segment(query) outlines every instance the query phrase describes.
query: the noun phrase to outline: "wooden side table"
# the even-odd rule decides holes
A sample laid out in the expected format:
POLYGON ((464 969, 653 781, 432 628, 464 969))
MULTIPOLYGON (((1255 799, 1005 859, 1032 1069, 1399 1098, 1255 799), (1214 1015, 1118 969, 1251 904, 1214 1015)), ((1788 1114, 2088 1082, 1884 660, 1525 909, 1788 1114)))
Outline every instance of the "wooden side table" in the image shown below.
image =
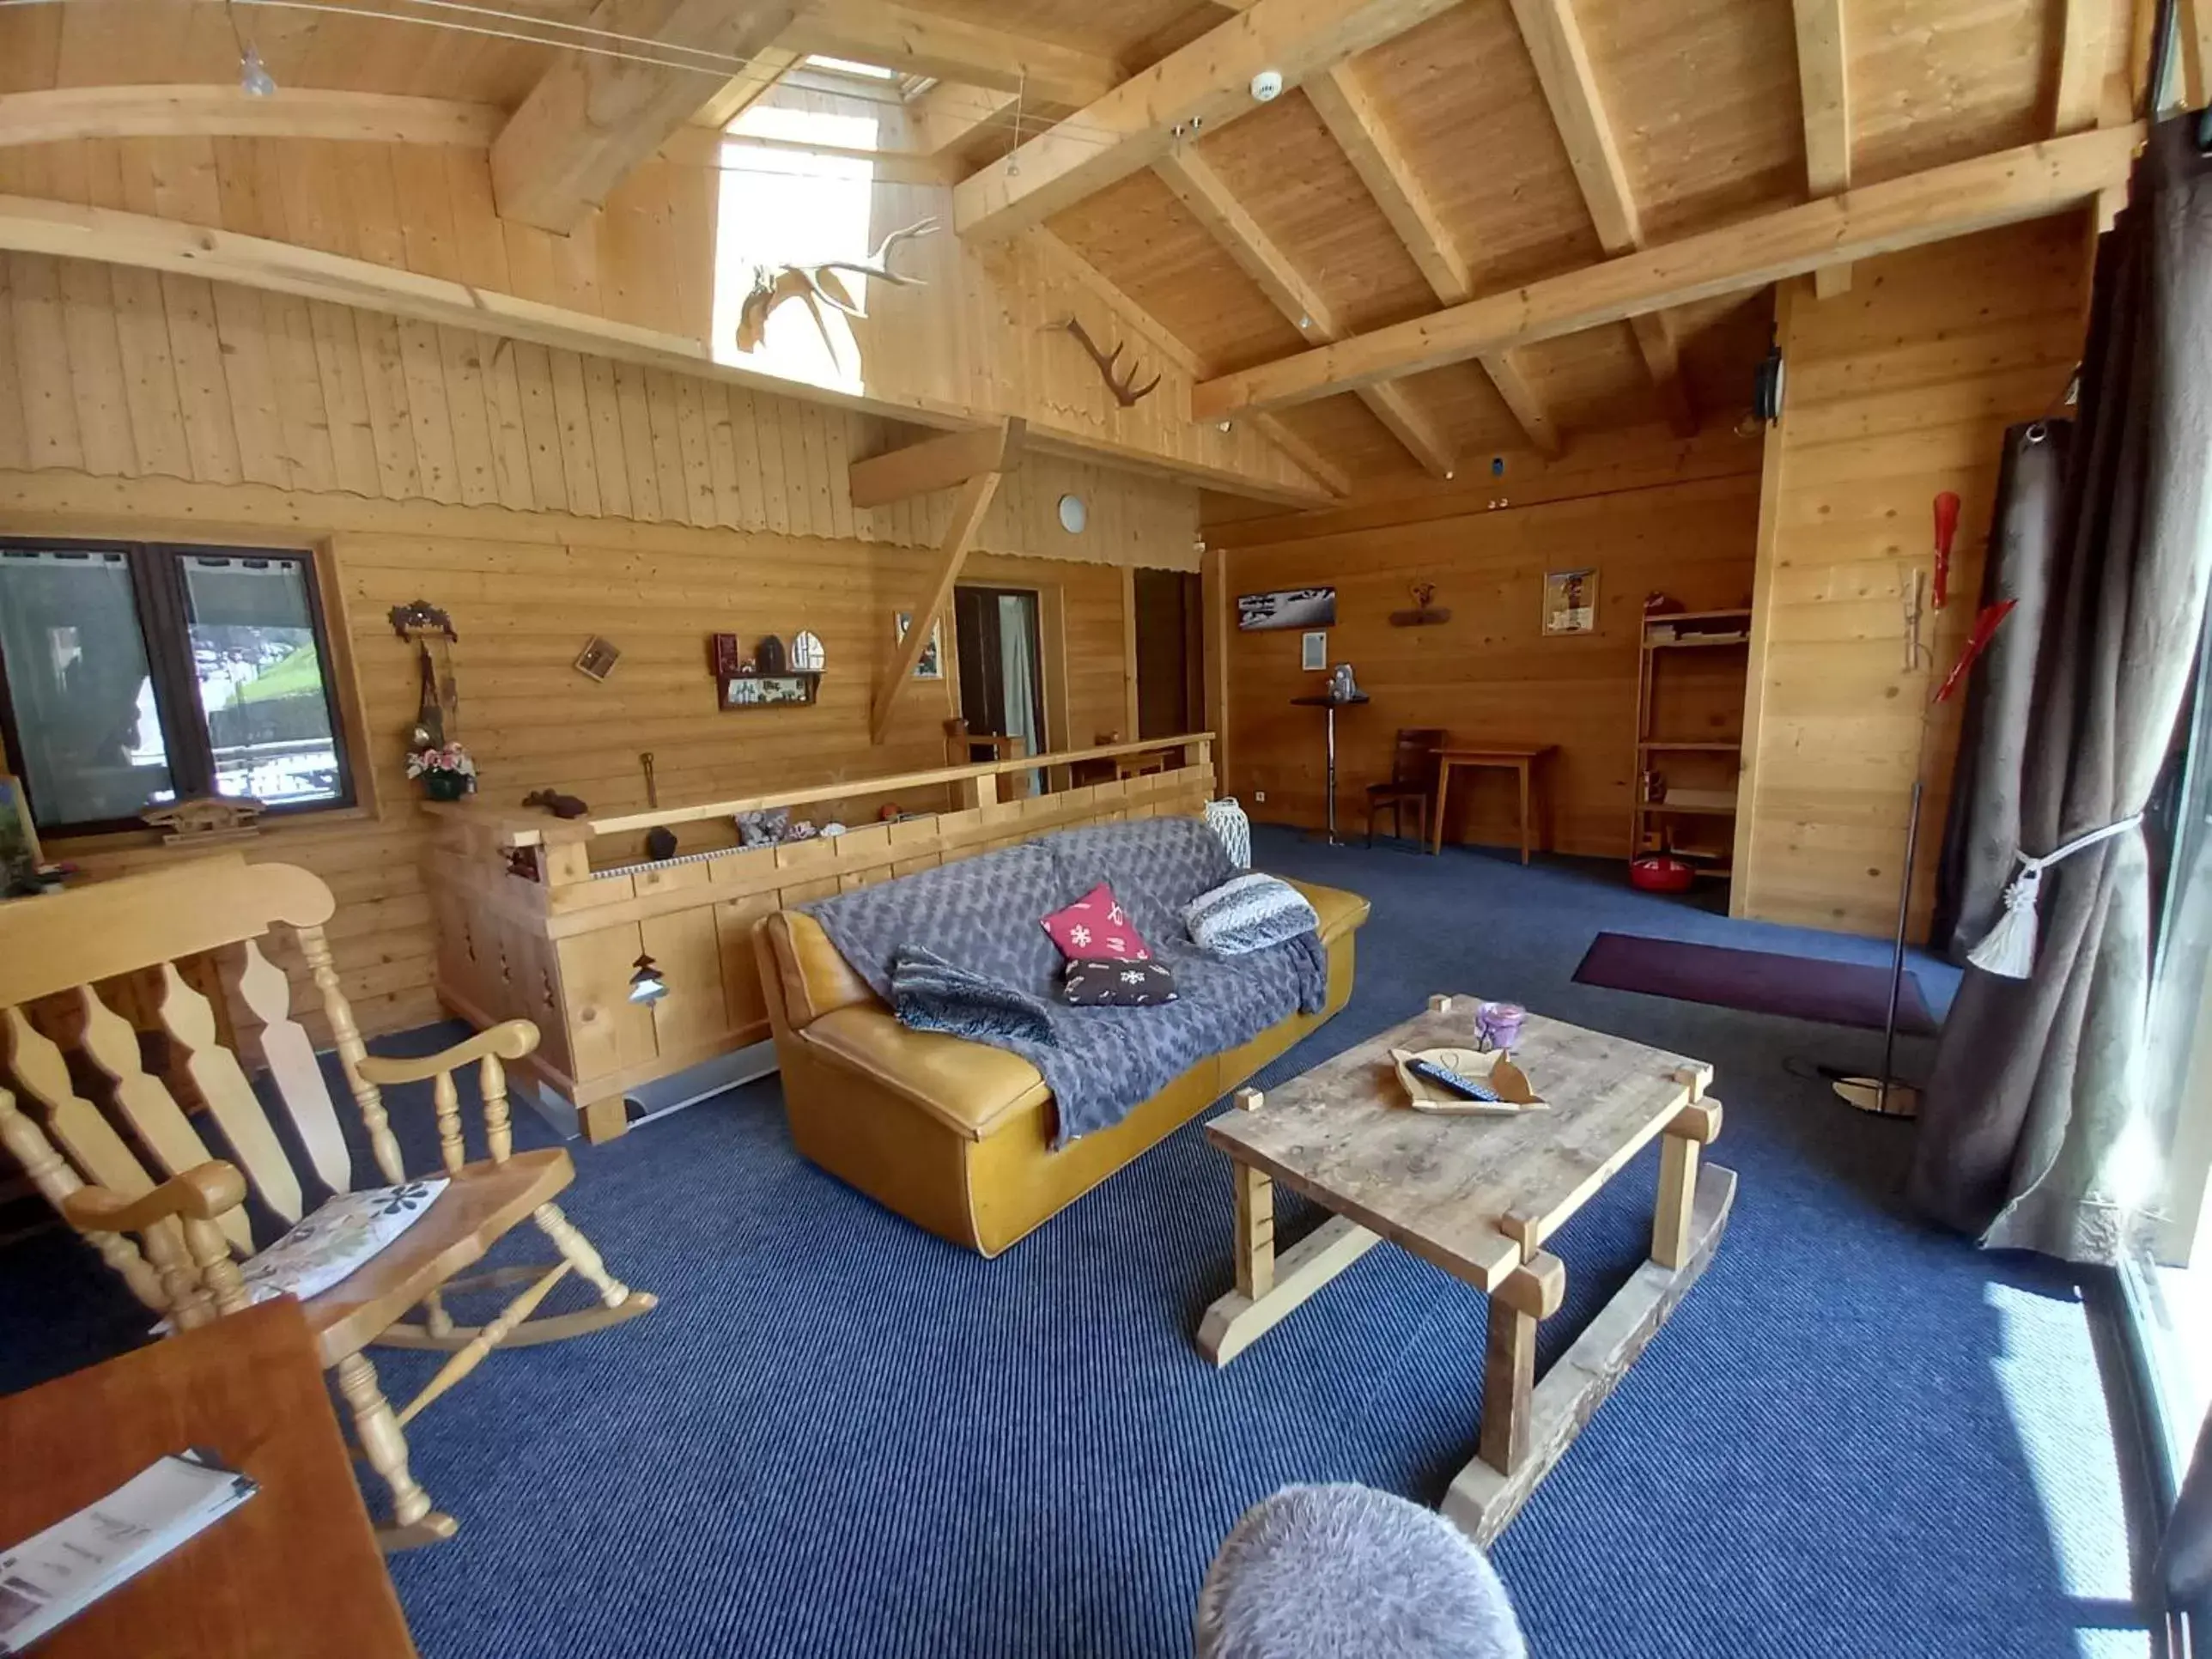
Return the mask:
POLYGON ((244 1504, 42 1640, 38 1659, 90 1659, 127 1654, 137 1659, 280 1659, 332 1651, 334 1642, 354 1659, 415 1659, 416 1652, 353 1474, 312 1334, 299 1303, 284 1297, 0 1401, 0 1542, 16 1544, 102 1497, 165 1455, 199 1446, 256 1480, 261 1489, 244 1504))
POLYGON ((1431 853, 1440 854, 1452 771, 1455 767, 1500 769, 1513 771, 1517 775, 1519 792, 1519 830, 1521 862, 1528 864, 1531 852, 1531 803, 1534 763, 1552 753, 1556 745, 1515 745, 1496 744, 1478 747, 1449 746, 1438 749, 1436 757, 1438 767, 1437 803, 1431 853))

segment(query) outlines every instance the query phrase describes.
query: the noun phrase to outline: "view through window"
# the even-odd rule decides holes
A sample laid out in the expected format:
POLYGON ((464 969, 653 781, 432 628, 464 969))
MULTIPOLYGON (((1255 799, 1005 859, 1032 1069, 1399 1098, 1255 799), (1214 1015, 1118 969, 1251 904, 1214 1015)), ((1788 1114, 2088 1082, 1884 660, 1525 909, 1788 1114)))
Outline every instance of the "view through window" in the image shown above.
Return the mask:
POLYGON ((0 544, 0 713, 40 830, 52 834, 133 826, 148 806, 203 796, 257 799, 273 812, 351 805, 354 798, 310 556, 161 544, 0 544))

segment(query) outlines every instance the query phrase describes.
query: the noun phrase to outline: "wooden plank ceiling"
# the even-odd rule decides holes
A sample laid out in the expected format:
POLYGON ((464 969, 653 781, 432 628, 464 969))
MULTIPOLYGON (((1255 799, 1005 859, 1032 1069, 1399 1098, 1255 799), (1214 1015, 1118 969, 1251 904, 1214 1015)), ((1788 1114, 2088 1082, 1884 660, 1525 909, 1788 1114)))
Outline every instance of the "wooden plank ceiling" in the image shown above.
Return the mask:
MULTIPOLYGON (((992 169, 1012 148, 1051 128, 1082 183, 1044 195, 1043 226, 1156 321, 1208 379, 1852 188, 2130 118, 2150 0, 796 0, 779 9, 729 2, 775 38, 748 77, 659 69, 699 95, 639 94, 633 111, 690 106, 725 123, 809 52, 839 52, 900 72, 870 90, 907 100, 915 148, 944 167, 1000 231, 1006 198, 1039 188, 992 169), (1256 50, 1316 66, 1303 86, 1262 106, 1242 96, 1243 60, 1256 50), (1381 41, 1333 60, 1327 42, 1381 41), (1102 183, 1085 147, 1116 156, 1102 183), (1216 110, 1235 106, 1190 131, 1188 111, 1216 110)), ((1522 446, 1552 451, 1595 431, 1735 417, 1768 336, 1768 301, 1755 294, 1709 300, 1326 396, 1261 416, 1291 450, 1351 480, 1419 468, 1437 473, 1522 446)), ((512 113, 573 58, 555 46, 427 26, 431 15, 501 27, 484 12, 434 14, 407 0, 329 0, 323 10, 241 3, 234 12, 283 88, 446 99, 512 113)), ((0 9, 0 95, 70 88, 236 82, 237 56, 225 8, 204 0, 68 0, 0 9)), ((684 41, 702 0, 529 0, 526 17, 684 41)), ((647 154, 656 115, 633 115, 617 143, 647 154)), ((1848 267, 1821 272, 1824 294, 1848 286, 1848 267)))

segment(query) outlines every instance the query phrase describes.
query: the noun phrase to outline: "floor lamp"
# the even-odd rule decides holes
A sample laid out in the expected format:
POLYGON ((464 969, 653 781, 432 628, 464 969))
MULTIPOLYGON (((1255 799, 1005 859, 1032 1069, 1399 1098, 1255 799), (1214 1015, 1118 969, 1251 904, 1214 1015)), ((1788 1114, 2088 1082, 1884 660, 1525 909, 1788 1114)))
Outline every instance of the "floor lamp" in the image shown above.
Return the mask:
MULTIPOLYGON (((1924 763, 1933 708, 1954 698, 2016 601, 2008 599, 1983 607, 1957 661, 1931 700, 1922 707, 1905 837, 1902 877, 1894 933, 1881 1065, 1878 1074, 1839 1076, 1831 1081, 1835 1094, 1855 1108, 1877 1115, 1908 1118, 1918 1115, 1921 1091, 1896 1079, 1893 1062, 1897 1018, 1905 965, 1909 914, 1917 865, 1917 842, 1925 793, 1924 763)), ((1947 604, 1950 559, 1960 498, 1946 491, 1936 498, 1932 608, 1939 612, 1947 604)), ((1933 651, 1920 640, 1923 617, 1921 572, 1913 570, 1905 602, 1907 669, 1917 668, 1924 656, 1933 663, 1933 651)))

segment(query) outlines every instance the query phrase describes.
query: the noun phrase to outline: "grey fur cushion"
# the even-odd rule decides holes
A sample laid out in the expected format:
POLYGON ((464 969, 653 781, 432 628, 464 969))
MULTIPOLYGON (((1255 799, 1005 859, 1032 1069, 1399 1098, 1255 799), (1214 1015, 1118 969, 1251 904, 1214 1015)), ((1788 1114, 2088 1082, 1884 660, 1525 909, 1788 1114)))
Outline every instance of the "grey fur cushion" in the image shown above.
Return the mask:
POLYGON ((1240 875, 1199 896, 1186 907, 1182 919, 1192 939, 1201 949, 1223 956, 1239 956, 1262 950, 1318 929, 1318 916, 1309 902, 1293 887, 1277 878, 1257 872, 1240 875))
POLYGON ((1403 1498, 1356 1485, 1291 1486, 1251 1507, 1237 1522, 1218 1551, 1200 1591, 1194 1631, 1196 1659, 1528 1659, 1525 1643, 1505 1589, 1480 1550, 1442 1516, 1403 1498))

